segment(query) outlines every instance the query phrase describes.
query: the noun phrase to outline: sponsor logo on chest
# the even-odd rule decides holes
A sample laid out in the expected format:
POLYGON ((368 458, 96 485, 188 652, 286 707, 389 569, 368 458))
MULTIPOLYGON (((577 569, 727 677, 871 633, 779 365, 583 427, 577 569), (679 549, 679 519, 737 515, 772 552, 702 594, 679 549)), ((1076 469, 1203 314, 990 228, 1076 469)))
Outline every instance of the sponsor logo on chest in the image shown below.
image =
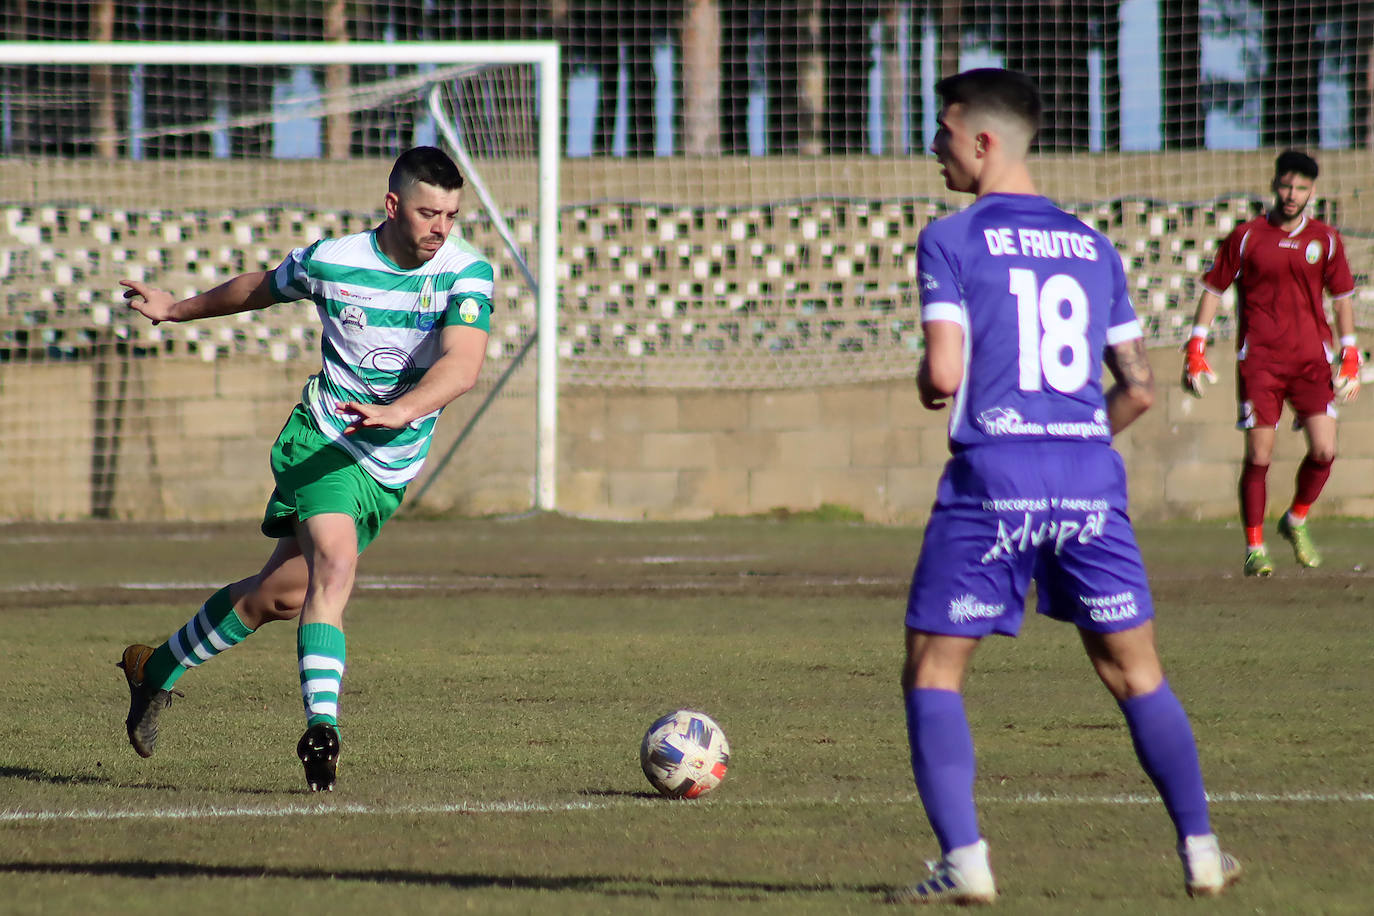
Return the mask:
POLYGON ((1310 265, 1317 265, 1323 257, 1323 247, 1321 242, 1317 240, 1310 240, 1304 245, 1301 239, 1284 238, 1276 242, 1279 248, 1297 251, 1301 249, 1305 261, 1310 265))
POLYGON ((350 334, 355 334, 363 332, 367 326, 366 312, 360 307, 352 305, 348 305, 341 310, 339 319, 340 325, 343 331, 350 334))

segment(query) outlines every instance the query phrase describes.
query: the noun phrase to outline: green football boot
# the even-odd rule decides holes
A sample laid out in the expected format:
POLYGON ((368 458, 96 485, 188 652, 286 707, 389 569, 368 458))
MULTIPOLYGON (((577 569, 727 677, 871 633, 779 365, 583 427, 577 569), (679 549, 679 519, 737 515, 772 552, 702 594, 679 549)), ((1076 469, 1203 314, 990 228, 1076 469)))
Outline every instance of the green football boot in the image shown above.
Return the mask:
POLYGON ((1244 576, 1266 578, 1272 576, 1274 569, 1265 547, 1261 545, 1248 549, 1244 564, 1244 576))
POLYGON ((1290 521, 1289 515, 1285 513, 1279 520, 1277 528, 1280 535, 1291 544, 1296 561, 1302 566, 1308 568, 1318 568, 1322 562, 1321 556, 1314 544, 1308 530, 1306 523, 1295 524, 1290 521))

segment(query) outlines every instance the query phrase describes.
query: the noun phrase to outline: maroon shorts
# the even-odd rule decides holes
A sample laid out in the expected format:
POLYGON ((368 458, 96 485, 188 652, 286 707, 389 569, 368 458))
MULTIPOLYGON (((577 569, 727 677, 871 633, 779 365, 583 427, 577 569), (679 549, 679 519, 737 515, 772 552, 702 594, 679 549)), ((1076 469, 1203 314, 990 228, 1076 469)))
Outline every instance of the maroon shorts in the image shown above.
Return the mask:
POLYGON ((1283 404, 1287 400, 1299 421, 1315 415, 1334 415, 1334 390, 1330 365, 1321 360, 1297 364, 1285 364, 1252 356, 1237 362, 1238 429, 1266 427, 1278 428, 1283 404))

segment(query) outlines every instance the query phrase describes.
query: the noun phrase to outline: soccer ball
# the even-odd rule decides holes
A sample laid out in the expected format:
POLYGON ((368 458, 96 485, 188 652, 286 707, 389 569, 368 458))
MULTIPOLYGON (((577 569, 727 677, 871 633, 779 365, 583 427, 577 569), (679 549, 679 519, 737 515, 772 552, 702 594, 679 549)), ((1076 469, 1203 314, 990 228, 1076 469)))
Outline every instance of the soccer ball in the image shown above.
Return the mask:
POLYGON ((671 798, 697 798, 719 786, 726 773, 730 754, 729 744, 723 731, 715 721, 703 713, 684 709, 661 716, 648 729, 641 744, 641 764, 648 781, 662 794, 671 798))

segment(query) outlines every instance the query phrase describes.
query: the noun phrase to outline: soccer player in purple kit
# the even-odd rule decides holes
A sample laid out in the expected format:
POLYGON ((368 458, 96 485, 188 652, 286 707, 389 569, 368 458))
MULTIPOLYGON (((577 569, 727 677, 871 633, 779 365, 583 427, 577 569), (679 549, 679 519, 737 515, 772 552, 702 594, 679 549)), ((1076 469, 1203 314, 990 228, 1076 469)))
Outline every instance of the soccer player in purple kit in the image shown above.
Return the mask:
POLYGON ((991 903, 997 892, 974 801, 975 753, 961 694, 966 668, 982 636, 1017 635, 1030 583, 1037 581, 1038 612, 1075 625, 1095 670, 1124 713, 1139 761, 1159 791, 1175 828, 1188 894, 1216 896, 1241 875, 1239 862, 1221 851, 1212 830, 1195 741, 1188 716, 1169 688, 1155 647, 1150 590, 1127 511, 1125 470, 1111 438, 1152 406, 1154 383, 1120 259, 1107 239, 1037 194, 1025 160, 1042 112, 1038 91, 1024 74, 980 68, 938 82, 942 105, 933 146, 948 188, 977 197, 967 209, 925 227, 919 239, 918 267, 926 350, 916 379, 926 409, 949 408, 950 459, 943 474, 912 582, 906 617, 906 659, 902 677, 914 777, 943 855, 928 878, 891 894, 892 902, 991 903), (1104 364, 1115 382, 1105 393, 1101 381, 1104 364))

